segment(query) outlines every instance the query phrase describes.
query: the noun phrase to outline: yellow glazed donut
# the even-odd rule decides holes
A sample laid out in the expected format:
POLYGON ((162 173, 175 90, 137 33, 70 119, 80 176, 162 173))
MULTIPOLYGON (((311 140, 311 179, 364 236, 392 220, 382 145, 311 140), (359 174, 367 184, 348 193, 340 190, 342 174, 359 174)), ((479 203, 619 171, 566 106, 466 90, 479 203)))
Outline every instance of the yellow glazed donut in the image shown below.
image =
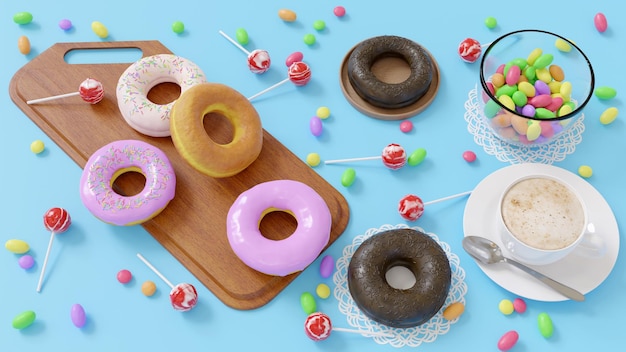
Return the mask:
POLYGON ((231 87, 216 83, 202 83, 194 86, 183 93, 175 103, 171 111, 170 120, 170 129, 173 142, 177 150, 184 159, 197 170, 212 177, 220 178, 232 176, 242 171, 256 160, 262 150, 263 131, 259 115, 248 99, 231 87), (211 113, 217 113, 228 119, 233 127, 233 137, 231 142, 224 144, 218 144, 207 135, 203 122, 204 116, 211 113))

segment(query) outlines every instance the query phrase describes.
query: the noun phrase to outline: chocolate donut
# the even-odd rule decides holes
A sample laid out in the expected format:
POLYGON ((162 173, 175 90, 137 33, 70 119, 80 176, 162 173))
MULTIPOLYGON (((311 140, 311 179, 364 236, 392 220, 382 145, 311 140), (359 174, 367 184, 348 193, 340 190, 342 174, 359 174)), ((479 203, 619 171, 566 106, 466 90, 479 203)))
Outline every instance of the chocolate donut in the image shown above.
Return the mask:
POLYGON ((438 312, 445 302, 451 283, 451 267, 445 251, 430 236, 410 228, 389 230, 376 234, 364 241, 354 253, 349 263, 347 279, 350 293, 358 307, 366 316, 379 323, 393 327, 404 328, 417 326, 426 322, 438 312), (403 266, 411 270, 417 281, 410 289, 398 289, 390 286, 385 277, 388 270, 396 266, 403 266))
POLYGON ((348 59, 348 76, 350 83, 357 94, 364 100, 377 107, 394 109, 411 105, 421 98, 429 89, 433 74, 433 63, 429 55, 423 47, 408 39, 397 36, 378 36, 366 40, 357 45, 351 53, 348 59), (409 65, 410 75, 406 80, 400 83, 386 83, 378 79, 371 70, 374 63, 383 57, 397 57, 403 59, 409 65))

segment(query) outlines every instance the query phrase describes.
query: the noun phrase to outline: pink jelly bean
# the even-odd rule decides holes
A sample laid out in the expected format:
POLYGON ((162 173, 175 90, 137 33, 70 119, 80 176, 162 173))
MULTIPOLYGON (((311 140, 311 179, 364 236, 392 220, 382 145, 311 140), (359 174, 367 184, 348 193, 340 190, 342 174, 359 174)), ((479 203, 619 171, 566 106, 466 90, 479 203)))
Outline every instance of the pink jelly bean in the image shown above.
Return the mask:
POLYGON ((346 12, 346 9, 342 6, 337 6, 333 9, 333 13, 338 17, 342 17, 345 16, 346 12))
POLYGON ((505 65, 506 64, 502 64, 496 69, 496 73, 504 74, 502 73, 504 73, 505 65))
POLYGON ((328 255, 327 255, 322 258, 320 265, 320 274, 323 278, 327 278, 331 276, 334 268, 334 260, 332 256, 328 255))
POLYGON ((472 151, 468 150, 468 151, 463 152, 462 156, 464 160, 471 163, 472 162, 476 161, 477 157, 475 153, 472 151))
POLYGON ((520 313, 520 314, 525 312, 527 307, 525 302, 523 299, 519 298, 515 298, 513 302, 513 304, 515 312, 520 313))
POLYGON ((547 109, 551 111, 556 112, 563 104, 563 99, 560 97, 553 97, 551 103, 544 107, 547 109))
POLYGON ((513 330, 506 332, 499 340, 497 346, 500 351, 507 351, 511 349, 517 342, 519 338, 519 334, 514 330, 513 330))
POLYGON ((406 120, 400 123, 400 130, 404 133, 408 133, 412 131, 413 129, 413 123, 410 121, 406 120))
POLYGON ((310 130, 313 135, 317 137, 321 135, 323 131, 322 121, 319 117, 315 116, 313 116, 310 120, 310 130))
POLYGON ((600 12, 601 13, 597 13, 594 17, 594 24, 597 30, 602 33, 606 31, 608 27, 607 19, 606 18, 604 14, 600 12))
POLYGON ((552 125, 552 123, 548 121, 542 121, 540 122, 541 130, 541 136, 548 138, 550 138, 554 135, 554 131, 552 125))
POLYGON ((518 81, 520 77, 521 71, 518 65, 513 65, 508 69, 505 81, 507 85, 514 86, 518 81))
POLYGON ((295 62, 299 62, 303 61, 303 53, 301 52, 296 51, 288 56, 285 62, 286 66, 289 67, 295 62))
POLYGON ((539 108, 548 106, 552 101, 552 97, 548 94, 540 94, 528 99, 528 103, 536 108, 539 108))

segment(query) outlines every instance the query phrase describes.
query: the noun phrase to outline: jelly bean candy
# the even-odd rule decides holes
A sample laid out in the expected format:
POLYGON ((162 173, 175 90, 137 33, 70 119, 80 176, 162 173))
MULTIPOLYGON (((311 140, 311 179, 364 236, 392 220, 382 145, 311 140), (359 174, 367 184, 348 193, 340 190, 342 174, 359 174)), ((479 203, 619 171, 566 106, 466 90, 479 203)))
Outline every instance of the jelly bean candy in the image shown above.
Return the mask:
POLYGON ((29 310, 19 314, 13 319, 12 324, 13 328, 20 330, 29 327, 35 321, 36 317, 35 311, 29 310))
POLYGON ((465 305, 461 302, 454 302, 445 308, 443 312, 443 317, 448 320, 452 320, 456 319, 461 316, 465 309, 465 305))
POLYGON ((356 177, 356 173, 355 169, 351 168, 347 168, 342 175, 341 182, 344 187, 350 187, 354 182, 356 177))
POLYGON ((501 313, 505 315, 509 315, 513 313, 514 309, 513 303, 509 300, 508 299, 504 299, 500 301, 498 307, 501 313))
POLYGON ((612 123, 616 118, 618 114, 618 109, 615 107, 609 107, 600 115, 600 119, 599 119, 602 124, 605 125, 612 123))
POLYGON ((541 334, 544 338, 550 338, 553 334, 554 330, 553 323, 550 316, 547 313, 543 312, 538 315, 537 320, 539 330, 541 334))
POLYGON ((315 300, 314 296, 310 293, 309 292, 305 292, 301 294, 300 300, 301 306, 304 312, 308 315, 316 311, 317 309, 315 300))
POLYGON ((614 88, 609 87, 605 86, 600 86, 602 87, 597 87, 594 92, 597 98, 604 100, 612 99, 616 96, 617 92, 614 88))
POLYGON ((513 330, 506 332, 499 340, 497 346, 500 351, 507 351, 511 349, 517 342, 519 338, 519 334, 514 330, 513 330))

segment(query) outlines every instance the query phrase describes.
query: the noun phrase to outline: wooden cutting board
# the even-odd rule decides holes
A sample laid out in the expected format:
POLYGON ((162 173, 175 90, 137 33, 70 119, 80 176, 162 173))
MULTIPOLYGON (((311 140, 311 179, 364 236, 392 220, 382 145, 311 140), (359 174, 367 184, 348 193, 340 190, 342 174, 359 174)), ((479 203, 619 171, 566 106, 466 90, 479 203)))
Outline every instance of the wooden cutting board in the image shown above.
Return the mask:
MULTIPOLYGON (((117 107, 116 88, 119 77, 131 63, 83 64, 67 64, 63 57, 72 50, 124 48, 139 48, 144 56, 172 53, 158 41, 58 43, 43 52, 16 72, 10 83, 9 92, 14 103, 79 165, 83 168, 91 154, 104 145, 117 140, 134 139, 145 141, 163 150, 172 163, 177 175, 176 196, 160 214, 141 225, 227 306, 242 310, 255 309, 269 302, 296 277, 298 273, 283 277, 270 276, 256 271, 243 264, 231 249, 226 236, 226 217, 230 207, 239 194, 257 184, 270 180, 291 179, 306 183, 322 196, 330 209, 333 218, 329 246, 344 232, 349 219, 349 207, 344 197, 305 163, 264 130, 263 148, 257 160, 243 172, 229 178, 217 179, 201 174, 180 157, 169 137, 150 137, 138 133, 125 122, 117 107), (28 100, 76 91, 81 82, 88 77, 101 80, 105 90, 104 100, 92 106, 77 96, 34 105, 27 105, 28 100)), ((272 212, 259 223, 263 235, 271 239, 287 238, 296 228, 296 219, 284 212, 272 212)), ((232 127, 224 117, 208 115, 204 120, 208 135, 219 143, 226 143, 232 139, 232 127)), ((132 171, 119 177, 113 185, 118 193, 128 195, 138 193, 145 184, 143 176, 132 171)), ((175 100, 180 94, 180 87, 172 82, 153 87, 148 96, 152 101, 162 104, 175 100)), ((204 70, 210 82, 211 71, 204 70)))

